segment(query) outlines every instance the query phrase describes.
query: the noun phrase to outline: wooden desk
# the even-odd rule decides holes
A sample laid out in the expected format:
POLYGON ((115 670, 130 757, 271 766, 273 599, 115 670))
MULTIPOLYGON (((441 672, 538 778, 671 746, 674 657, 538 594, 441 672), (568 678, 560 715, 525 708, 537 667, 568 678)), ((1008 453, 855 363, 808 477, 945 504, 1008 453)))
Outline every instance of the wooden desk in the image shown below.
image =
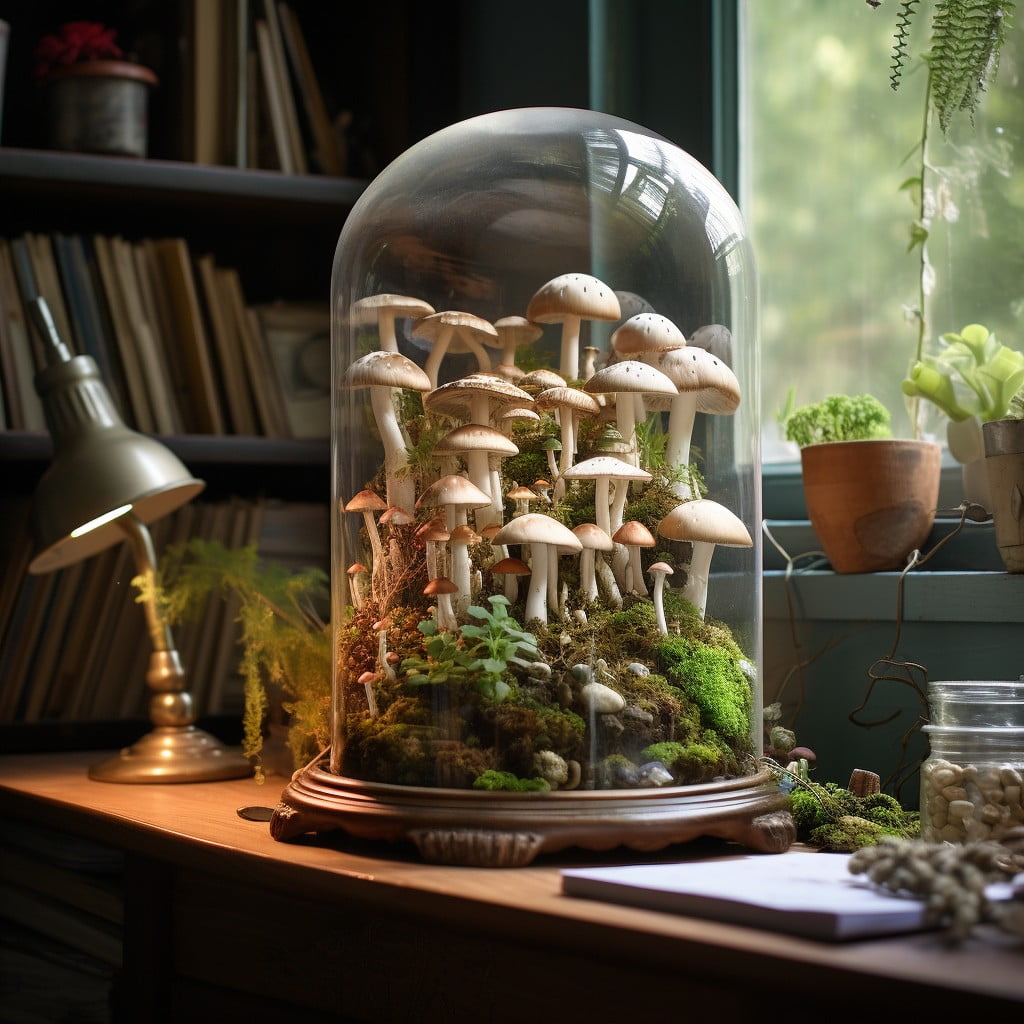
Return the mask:
MULTIPOLYGON (((559 1022, 643 1021, 715 1011, 718 1021, 802 1019, 831 1008, 833 1020, 901 1011, 935 1021, 1021 1007, 1024 1002, 1024 943, 993 931, 952 949, 936 933, 832 945, 680 916, 562 896, 558 869, 569 864, 640 860, 635 854, 562 858, 508 870, 424 865, 410 850, 352 844, 343 837, 320 843, 281 844, 269 838, 267 825, 239 819, 237 807, 274 804, 284 782, 275 778, 262 787, 250 780, 184 785, 119 785, 88 781, 85 768, 100 755, 74 754, 0 757, 0 813, 109 844, 126 852, 122 1002, 130 1021, 223 1019, 296 1020, 559 1022)), ((722 850, 693 845, 676 849, 675 858, 722 850)))

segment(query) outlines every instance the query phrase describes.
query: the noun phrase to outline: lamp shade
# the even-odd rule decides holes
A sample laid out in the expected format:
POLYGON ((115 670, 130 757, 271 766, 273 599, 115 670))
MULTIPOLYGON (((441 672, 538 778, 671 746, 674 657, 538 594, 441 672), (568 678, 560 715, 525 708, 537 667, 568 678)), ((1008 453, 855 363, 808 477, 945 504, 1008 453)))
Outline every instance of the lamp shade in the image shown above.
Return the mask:
POLYGON ((37 374, 35 383, 43 404, 47 423, 54 445, 54 459, 38 484, 34 498, 33 521, 35 554, 28 571, 37 575, 65 567, 126 539, 116 519, 74 537, 73 531, 127 506, 139 521, 149 524, 188 502, 206 486, 203 481, 193 478, 181 461, 162 443, 126 427, 116 410, 94 360, 87 355, 55 359, 37 374))

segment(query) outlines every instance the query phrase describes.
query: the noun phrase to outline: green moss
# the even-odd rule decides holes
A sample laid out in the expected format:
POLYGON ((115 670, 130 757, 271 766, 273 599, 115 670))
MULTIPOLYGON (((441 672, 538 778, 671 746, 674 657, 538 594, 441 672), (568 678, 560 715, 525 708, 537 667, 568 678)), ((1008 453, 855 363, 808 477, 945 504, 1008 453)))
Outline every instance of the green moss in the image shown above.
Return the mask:
POLYGON ((860 797, 834 783, 811 783, 796 787, 790 795, 791 810, 796 827, 798 840, 827 850, 848 852, 877 842, 883 836, 913 838, 919 834, 920 824, 918 813, 905 811, 894 797, 881 793, 860 797))
POLYGON ((734 653, 684 636, 671 636, 661 639, 656 648, 658 659, 669 682, 678 687, 700 710, 702 721, 733 743, 748 735, 750 727, 751 692, 749 683, 740 668, 738 659, 734 653))
POLYGON ((691 743, 663 742, 654 744, 644 749, 640 757, 645 761, 660 761, 668 767, 679 784, 689 784, 707 781, 728 773, 730 758, 715 744, 696 742, 691 743))
POLYGON ((836 821, 827 823, 816 828, 809 835, 808 842, 824 851, 835 852, 852 852, 865 846, 874 845, 887 834, 881 826, 866 819, 853 815, 844 815, 836 821))
POLYGON ((477 777, 473 784, 474 789, 493 791, 528 792, 541 792, 550 790, 550 785, 544 778, 520 778, 510 772, 489 770, 477 777))

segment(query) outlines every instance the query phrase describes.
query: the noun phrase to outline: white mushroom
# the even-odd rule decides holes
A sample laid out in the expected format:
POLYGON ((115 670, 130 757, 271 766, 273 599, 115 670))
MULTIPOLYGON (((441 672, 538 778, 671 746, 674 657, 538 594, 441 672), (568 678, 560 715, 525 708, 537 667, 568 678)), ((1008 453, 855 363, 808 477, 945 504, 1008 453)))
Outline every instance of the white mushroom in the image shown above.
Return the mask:
POLYGON ((674 574, 674 570, 665 562, 659 561, 654 563, 649 567, 648 572, 654 579, 653 590, 653 601, 655 608, 657 625, 660 633, 664 636, 668 636, 668 632, 664 609, 664 590, 667 576, 674 574))
POLYGON ((567 380, 579 379, 579 336, 581 321, 617 321, 621 314, 620 305, 614 291, 595 277, 580 273, 568 273, 557 277, 544 284, 532 297, 526 312, 527 319, 540 324, 562 324, 560 373, 567 380))
POLYGON ((361 585, 359 579, 360 575, 367 571, 365 566, 357 562, 351 565, 346 572, 350 582, 350 589, 353 607, 358 610, 363 606, 363 598, 361 585))
POLYGON ((594 523, 583 523, 572 530, 583 546, 580 558, 580 595, 584 601, 592 602, 597 600, 599 596, 596 577, 596 565, 599 552, 613 551, 614 547, 611 537, 594 523))
POLYGON ((411 336, 432 342, 432 348, 425 365, 425 371, 433 388, 437 388, 439 370, 446 353, 472 352, 476 356, 480 372, 490 370, 490 358, 485 349, 486 344, 497 344, 498 334, 493 325, 482 318, 462 311, 441 311, 416 321, 411 336))
POLYGON ((596 400, 585 392, 568 386, 548 388, 536 396, 536 406, 538 410, 558 409, 561 432, 561 451, 553 500, 558 501, 564 496, 565 486, 562 478, 567 470, 571 467, 576 449, 576 424, 578 417, 596 417, 600 411, 596 400))
POLYGON ((354 325, 377 324, 381 351, 390 352, 398 352, 395 322, 398 317, 418 319, 434 313, 433 307, 425 301, 412 297, 385 293, 361 298, 352 305, 352 321, 354 325))
POLYGON ((533 345, 543 335, 543 329, 538 325, 521 316, 509 316, 495 320, 494 325, 502 350, 501 361, 494 371, 507 379, 515 381, 523 376, 524 372, 515 365, 515 353, 517 348, 533 345))
POLYGON ((429 581, 423 591, 424 595, 436 597, 436 614, 435 619, 440 630, 454 630, 458 629, 458 623, 451 604, 451 595, 458 593, 458 587, 449 579, 445 577, 438 577, 429 581))
POLYGON ((375 420, 384 450, 384 466, 388 506, 411 507, 415 498, 415 482, 411 475, 402 471, 407 467, 406 441, 399 424, 393 400, 393 388, 430 391, 430 379, 415 363, 397 352, 376 351, 359 358, 349 366, 344 379, 344 386, 352 388, 369 387, 375 420))
POLYGON ((635 433, 636 405, 632 396, 663 395, 676 395, 677 390, 671 379, 657 369, 637 360, 625 360, 610 365, 596 372, 584 385, 584 390, 592 394, 615 394, 617 427, 623 438, 630 446, 630 460, 635 466, 640 464, 635 433))
POLYGON ((489 426, 473 423, 456 428, 434 445, 433 454, 441 456, 461 456, 465 458, 470 480, 482 491, 489 494, 491 501, 488 513, 477 513, 476 520, 477 529, 481 529, 491 522, 499 522, 503 519, 504 503, 500 488, 494 493, 489 457, 505 458, 519 454, 519 448, 501 432, 489 426))
MULTIPOLYGON (((595 480, 595 517, 597 526, 610 536, 612 532, 610 516, 609 485, 612 480, 625 483, 629 481, 650 481, 653 475, 613 456, 596 456, 572 466, 563 476, 569 481, 591 479, 595 480)), ((616 525, 616 530, 621 523, 616 525)))
POLYGON ((691 542, 693 550, 686 582, 681 594, 696 607, 703 619, 706 608, 710 563, 716 545, 740 547, 751 547, 753 543, 748 530, 741 520, 727 508, 709 499, 697 499, 682 503, 665 516, 658 524, 656 533, 670 540, 691 542))
MULTIPOLYGON (((740 388, 734 373, 726 364, 702 348, 688 346, 662 353, 657 360, 658 368, 673 381, 679 394, 669 401, 669 426, 665 457, 667 465, 685 468, 689 463, 690 442, 696 413, 733 414, 740 403, 740 388)), ((685 500, 692 496, 689 479, 673 483, 673 491, 685 500)))
POLYGON ((529 513, 513 519, 498 532, 493 539, 493 543, 506 546, 529 544, 533 562, 531 581, 526 603, 525 618, 527 622, 537 618, 547 623, 547 592, 549 557, 548 546, 561 547, 576 551, 583 550, 580 541, 568 528, 551 517, 538 513, 529 513))
POLYGON ((362 515, 368 538, 371 546, 373 562, 371 569, 371 576, 375 575, 383 570, 384 558, 381 541, 377 525, 373 517, 375 511, 383 512, 387 507, 387 503, 380 498, 375 492, 369 489, 365 489, 357 494, 344 506, 346 511, 352 513, 358 512, 362 515))

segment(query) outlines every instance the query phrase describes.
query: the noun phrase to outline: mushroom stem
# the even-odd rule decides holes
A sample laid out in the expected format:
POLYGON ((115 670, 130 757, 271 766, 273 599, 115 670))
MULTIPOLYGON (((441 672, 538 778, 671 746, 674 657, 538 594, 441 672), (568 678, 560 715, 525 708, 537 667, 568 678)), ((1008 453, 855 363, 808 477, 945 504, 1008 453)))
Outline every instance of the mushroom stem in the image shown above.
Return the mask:
POLYGON ((667 636, 668 632, 664 609, 663 598, 663 593, 665 584, 666 576, 664 572, 655 573, 655 578, 653 592, 653 599, 656 615, 656 620, 659 631, 663 636, 667 636))
POLYGON ((595 521, 597 526, 610 536, 615 531, 611 528, 609 502, 609 477, 596 477, 595 484, 595 521))
POLYGON ((639 466, 639 458, 635 433, 635 404, 632 393, 616 393, 616 425, 629 449, 625 454, 625 460, 634 466, 639 466))
POLYGON ((549 545, 534 542, 531 547, 531 575, 525 610, 525 617, 527 623, 535 618, 547 623, 547 583, 549 559, 548 554, 549 545))
POLYGON ((448 324, 439 334, 432 348, 424 366, 424 370, 429 378, 432 390, 438 387, 438 376, 440 368, 454 332, 454 327, 448 324))
POLYGON ((550 474, 557 483, 559 476, 559 472, 558 467, 555 461, 554 450, 550 448, 546 450, 547 464, 550 474))
POLYGON ((641 596, 648 596, 648 591, 643 576, 640 554, 640 549, 638 545, 628 545, 628 565, 629 581, 628 590, 641 596))
POLYGON ((579 337, 581 321, 581 317, 566 316, 563 321, 562 328, 560 362, 560 375, 567 381, 573 381, 579 379, 579 337))
POLYGON ((614 608, 622 608, 622 597, 613 572, 601 554, 597 553, 595 557, 595 573, 607 594, 607 600, 614 608))
POLYGON ((682 596, 696 606, 703 619, 705 615, 710 565, 713 553, 716 545, 705 541, 692 541, 692 554, 687 573, 687 579, 681 590, 682 596))
POLYGON ((372 551, 371 578, 384 569, 384 556, 378 528, 371 509, 363 509, 362 515, 372 551))
MULTIPOLYGON (((697 402, 696 393, 684 393, 672 400, 670 408, 668 437, 665 454, 666 464, 671 467, 687 467, 690 460, 689 453, 697 402)), ((671 488, 680 498, 687 500, 693 497, 689 476, 687 472, 685 479, 672 482, 671 488)))
POLYGON ((464 611, 463 606, 468 607, 471 591, 471 565, 468 550, 468 545, 464 543, 449 543, 451 555, 451 578, 458 588, 458 595, 455 606, 464 611))
POLYGON ((596 551, 592 548, 584 548, 580 557, 580 594, 584 601, 593 602, 597 600, 599 595, 597 586, 595 573, 596 551))
POLYGON ((559 576, 558 571, 558 554, 557 547, 550 544, 547 548, 548 569, 547 576, 547 597, 549 609, 557 616, 560 608, 558 589, 559 576))
POLYGON ((436 612, 436 617, 439 628, 450 631, 458 629, 458 622, 451 603, 451 595, 443 593, 437 595, 436 612))
POLYGON ((391 388, 378 386, 370 386, 372 408, 384 450, 384 464, 386 483, 386 499, 389 507, 412 508, 415 502, 415 482, 410 474, 400 478, 400 471, 406 467, 406 442, 400 428, 395 410, 391 388))

